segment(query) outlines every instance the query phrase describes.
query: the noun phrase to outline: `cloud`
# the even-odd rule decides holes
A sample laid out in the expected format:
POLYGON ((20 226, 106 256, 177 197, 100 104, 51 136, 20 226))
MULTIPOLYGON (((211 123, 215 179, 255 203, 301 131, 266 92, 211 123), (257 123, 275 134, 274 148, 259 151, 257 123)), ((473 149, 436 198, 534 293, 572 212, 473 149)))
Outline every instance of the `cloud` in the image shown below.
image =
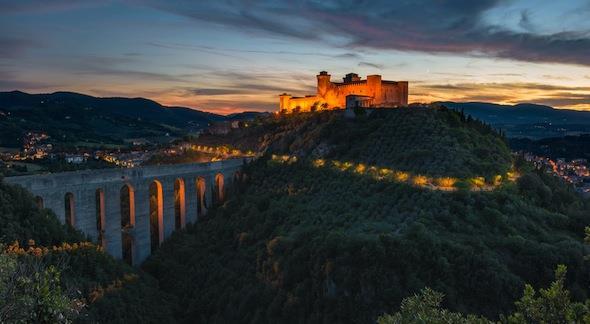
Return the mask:
POLYGON ((12 70, 4 70, 5 66, 0 65, 0 74, 0 91, 25 90, 37 90, 46 89, 63 86, 63 84, 55 81, 49 82, 44 82, 36 80, 21 80, 16 72, 12 70))
POLYGON ((441 84, 425 85, 420 87, 436 90, 461 91, 479 91, 488 89, 501 90, 512 90, 516 89, 525 90, 552 91, 590 91, 590 87, 573 87, 534 83, 468 83, 446 84, 441 84))
POLYGON ((10 0, 0 0, 0 11, 4 14, 20 14, 41 13, 72 10, 80 8, 101 6, 106 4, 110 1, 73 0, 53 0, 49 1, 45 0, 20 0, 16 1, 10 0))
POLYGON ((528 103, 542 104, 562 108, 573 108, 590 109, 590 87, 563 86, 534 83, 517 83, 468 83, 446 84, 421 84, 411 89, 410 95, 417 101, 477 101, 501 103, 507 104, 528 103))
POLYGON ((519 77, 523 76, 523 74, 517 73, 491 73, 488 75, 493 76, 500 76, 515 77, 519 77))
POLYGON ((532 102, 551 106, 555 106, 562 107, 583 105, 590 106, 590 93, 583 94, 575 93, 564 92, 545 97, 541 97, 532 99, 532 102))
POLYGON ((421 0, 397 2, 393 4, 387 0, 357 1, 334 0, 320 1, 246 1, 220 0, 215 2, 182 0, 171 2, 144 0, 144 4, 199 21, 233 27, 251 33, 260 33, 328 43, 345 48, 367 48, 417 52, 459 54, 517 60, 529 62, 548 62, 574 64, 590 66, 590 39, 588 32, 576 30, 539 34, 534 32, 532 18, 527 10, 522 11, 520 25, 523 31, 509 30, 499 23, 493 24, 484 19, 486 12, 503 4, 505 0, 487 0, 473 1, 451 0, 447 1, 433 0, 421 0))
POLYGON ((124 55, 120 56, 80 56, 70 57, 67 63, 67 68, 69 73, 77 75, 102 76, 109 76, 121 79, 132 81, 136 80, 147 81, 172 82, 176 83, 191 82, 191 78, 196 76, 196 74, 174 74, 164 73, 142 69, 134 69, 130 67, 142 62, 137 60, 142 56, 132 55, 124 55))
POLYGON ((519 26, 525 30, 526 30, 530 32, 534 31, 535 29, 531 21, 530 16, 530 11, 528 10, 523 10, 522 12, 521 10, 521 15, 519 23, 519 26))
POLYGON ((186 44, 153 42, 149 42, 148 45, 158 47, 172 49, 178 49, 191 50, 213 54, 234 57, 238 57, 230 53, 260 54, 279 55, 308 56, 349 59, 356 59, 360 58, 360 55, 356 53, 347 52, 335 54, 329 54, 318 52, 308 52, 288 51, 280 50, 282 51, 264 50, 247 50, 236 48, 228 48, 186 44))
POLYGON ((199 95, 212 96, 224 95, 239 94, 244 93, 243 90, 238 89, 224 88, 203 88, 201 89, 187 89, 186 91, 187 95, 194 96, 194 95, 199 96, 199 95))
POLYGON ((383 70, 383 65, 374 63, 366 62, 361 62, 357 65, 360 67, 369 67, 381 70, 382 68, 383 70))
POLYGON ((25 54, 28 50, 39 47, 38 43, 34 41, 26 39, 14 38, 7 38, 0 35, 0 59, 10 59, 20 57, 25 54))

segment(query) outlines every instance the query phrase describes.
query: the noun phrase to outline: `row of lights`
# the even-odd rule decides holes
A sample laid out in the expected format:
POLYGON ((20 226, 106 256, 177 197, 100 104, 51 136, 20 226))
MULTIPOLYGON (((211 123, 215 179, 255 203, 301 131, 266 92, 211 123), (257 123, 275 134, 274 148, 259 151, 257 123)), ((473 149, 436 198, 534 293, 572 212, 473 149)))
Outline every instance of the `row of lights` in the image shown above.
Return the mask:
MULTIPOLYGON (((383 181, 387 180, 402 183, 406 183, 414 186, 433 190, 448 191, 454 191, 458 189, 457 185, 462 182, 469 184, 471 190, 476 191, 490 191, 500 186, 504 180, 512 182, 518 178, 517 172, 507 172, 505 176, 497 175, 492 179, 492 183, 486 183, 485 177, 476 177, 465 179, 461 179, 453 177, 430 177, 418 174, 413 174, 409 172, 396 170, 388 168, 381 168, 374 166, 368 166, 362 163, 345 162, 334 160, 317 159, 312 161, 313 166, 317 168, 326 167, 331 167, 342 172, 351 172, 353 173, 372 176, 376 180, 383 181)), ((281 155, 272 155, 270 160, 283 164, 291 164, 298 161, 297 156, 281 155)))

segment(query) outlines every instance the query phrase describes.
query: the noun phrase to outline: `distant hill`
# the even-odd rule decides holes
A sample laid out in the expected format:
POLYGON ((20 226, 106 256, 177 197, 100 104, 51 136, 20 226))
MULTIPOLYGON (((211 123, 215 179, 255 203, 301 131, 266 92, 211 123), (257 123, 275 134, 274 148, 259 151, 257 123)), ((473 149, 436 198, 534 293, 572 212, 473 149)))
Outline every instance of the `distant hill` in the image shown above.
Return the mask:
POLYGON ((72 92, 57 92, 50 94, 29 94, 18 91, 0 92, 0 146, 9 147, 19 147, 23 133, 30 131, 46 131, 54 140, 75 144, 124 144, 125 140, 136 138, 148 138, 156 141, 188 134, 207 127, 210 123, 228 120, 242 120, 256 117, 258 113, 250 112, 228 116, 224 116, 183 107, 167 107, 146 98, 100 98, 72 92))
POLYGON ((504 129, 509 137, 524 137, 537 138, 552 137, 570 135, 576 135, 584 133, 590 133, 590 112, 565 109, 558 109, 548 106, 532 104, 502 105, 490 103, 478 102, 468 102, 464 103, 450 102, 438 102, 452 109, 461 110, 475 118, 490 124, 496 128, 504 129))

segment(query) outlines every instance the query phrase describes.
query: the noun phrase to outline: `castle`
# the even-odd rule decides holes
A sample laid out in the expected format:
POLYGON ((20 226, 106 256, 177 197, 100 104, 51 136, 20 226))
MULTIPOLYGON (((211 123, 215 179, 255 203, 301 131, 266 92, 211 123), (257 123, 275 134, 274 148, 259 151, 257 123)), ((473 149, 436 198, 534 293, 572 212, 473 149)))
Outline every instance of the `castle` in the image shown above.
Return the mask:
POLYGON ((317 91, 316 95, 310 95, 303 97, 294 97, 286 93, 280 94, 280 101, 279 112, 290 113, 295 111, 306 112, 320 110, 341 109, 359 107, 371 108, 404 106, 408 104, 408 81, 390 81, 382 80, 381 75, 369 75, 366 80, 362 80, 356 73, 349 73, 343 78, 343 82, 334 82, 330 81, 331 75, 325 71, 321 71, 317 77, 317 91))

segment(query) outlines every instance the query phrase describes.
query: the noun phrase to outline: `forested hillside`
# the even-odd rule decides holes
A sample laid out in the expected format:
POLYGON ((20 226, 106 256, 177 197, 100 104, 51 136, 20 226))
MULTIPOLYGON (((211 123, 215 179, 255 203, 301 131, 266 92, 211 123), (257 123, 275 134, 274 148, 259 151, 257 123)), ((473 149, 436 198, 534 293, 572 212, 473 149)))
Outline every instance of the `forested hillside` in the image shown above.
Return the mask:
POLYGON ((188 230, 173 236, 143 267, 157 279, 164 292, 176 296, 183 307, 174 315, 178 321, 215 323, 338 322, 373 323, 381 314, 397 312, 403 299, 428 287, 445 294, 444 306, 454 311, 483 315, 494 320, 514 310, 514 301, 521 297, 525 283, 546 287, 553 280, 555 267, 560 263, 568 266, 567 283, 575 300, 586 299, 590 280, 583 237, 590 207, 569 188, 550 176, 532 171, 518 161, 513 165, 504 139, 479 122, 466 119, 459 113, 442 109, 423 108, 414 110, 388 110, 346 121, 340 113, 305 114, 273 119, 227 139, 233 146, 264 149, 267 154, 248 167, 244 181, 228 201, 188 230), (347 161, 437 176, 466 177, 504 176, 511 167, 522 174, 518 180, 507 180, 487 192, 464 186, 446 191, 423 188, 376 175, 369 169, 347 171, 319 161, 347 161), (271 154, 284 154, 289 157, 272 159, 271 154))
POLYGON ((346 120, 340 112, 271 117, 238 132, 214 140, 233 146, 261 150, 265 154, 245 168, 242 179, 228 193, 228 199, 185 230, 174 233, 138 271, 110 257, 78 233, 58 222, 52 212, 36 208, 31 195, 16 187, 0 183, 0 239, 4 245, 0 254, 0 320, 5 321, 45 322, 232 323, 370 323, 406 323, 421 317, 429 322, 482 323, 508 316, 516 323, 538 323, 540 318, 569 319, 590 318, 590 306, 571 302, 587 300, 590 277, 584 235, 590 213, 590 204, 553 176, 532 169, 523 161, 513 160, 503 138, 488 127, 457 112, 438 107, 412 109, 384 110, 346 120), (415 181, 421 179, 457 179, 444 186, 424 186, 415 181), (537 295, 527 284, 551 288, 537 295), (2 312, 10 307, 18 312, 2 312))
POLYGON ((462 114, 442 108, 416 107, 415 108, 375 110, 370 116, 361 116, 353 120, 344 119, 340 112, 327 112, 268 118, 250 128, 243 129, 215 139, 245 150, 259 151, 276 154, 291 154, 303 157, 335 159, 360 163, 431 175, 441 175, 462 177, 477 176, 491 176, 504 173, 510 168, 511 158, 503 138, 499 136, 488 126, 480 122, 468 119, 462 114))

